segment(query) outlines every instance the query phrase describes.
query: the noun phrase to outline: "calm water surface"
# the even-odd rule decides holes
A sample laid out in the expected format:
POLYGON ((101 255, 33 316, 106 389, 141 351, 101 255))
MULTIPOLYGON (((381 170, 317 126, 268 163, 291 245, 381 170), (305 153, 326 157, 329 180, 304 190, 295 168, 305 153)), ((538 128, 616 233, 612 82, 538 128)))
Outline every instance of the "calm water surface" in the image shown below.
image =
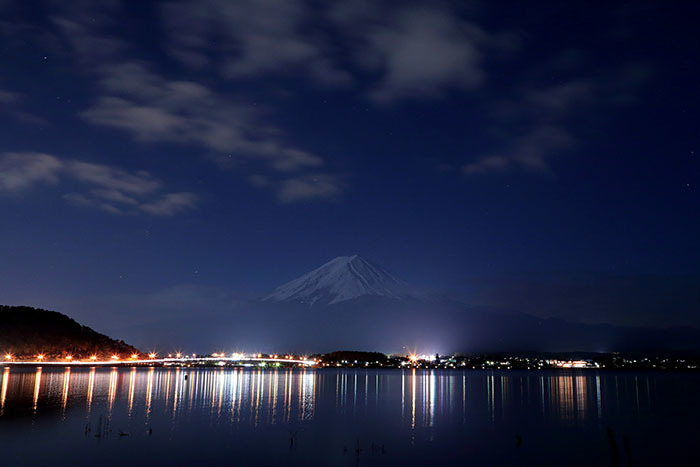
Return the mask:
POLYGON ((289 370, 140 368, 100 369, 0 368, 0 462, 4 465, 194 465, 554 465, 700 465, 700 376, 692 374, 561 371, 550 372, 403 370, 289 370))

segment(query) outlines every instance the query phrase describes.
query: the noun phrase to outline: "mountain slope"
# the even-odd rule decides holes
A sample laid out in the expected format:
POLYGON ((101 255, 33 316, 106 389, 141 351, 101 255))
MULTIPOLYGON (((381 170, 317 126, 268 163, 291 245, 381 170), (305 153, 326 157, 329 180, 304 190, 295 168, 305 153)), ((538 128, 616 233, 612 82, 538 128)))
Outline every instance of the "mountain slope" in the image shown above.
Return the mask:
POLYGON ((18 357, 31 357, 41 353, 49 357, 59 357, 70 354, 78 358, 86 357, 93 354, 108 356, 116 353, 125 356, 140 352, 135 348, 121 341, 114 340, 87 327, 81 325, 67 316, 57 312, 23 306, 8 306, 0 305, 0 351, 10 353, 18 357))
POLYGON ((330 351, 338 348, 375 350, 387 353, 418 350, 422 353, 483 352, 568 352, 580 351, 601 352, 645 352, 662 354, 669 351, 700 351, 700 330, 689 328, 650 328, 576 323, 552 318, 542 319, 516 311, 473 306, 455 301, 407 297, 401 300, 368 295, 329 305, 318 304, 310 307, 299 302, 261 302, 254 313, 252 307, 248 310, 252 320, 229 331, 228 336, 235 336, 236 342, 254 344, 264 339, 278 348, 289 348, 304 351, 330 351))
POLYGON ((264 324, 250 322, 246 331, 241 330, 242 334, 251 335, 264 327, 266 338, 294 347, 315 341, 320 349, 349 348, 374 348, 391 352, 405 347, 452 351, 638 351, 700 350, 700 330, 689 328, 672 328, 666 329, 585 324, 555 319, 543 319, 517 311, 518 306, 509 309, 477 306, 445 297, 409 293, 406 284, 381 268, 358 256, 339 257, 304 275, 279 287, 256 306, 249 307, 264 324))
POLYGON ((314 270, 279 287, 271 294, 262 299, 266 301, 280 302, 293 301, 300 302, 310 306, 317 304, 334 304, 364 296, 377 296, 395 299, 399 299, 405 294, 406 288, 405 283, 382 268, 357 255, 337 257, 314 270))

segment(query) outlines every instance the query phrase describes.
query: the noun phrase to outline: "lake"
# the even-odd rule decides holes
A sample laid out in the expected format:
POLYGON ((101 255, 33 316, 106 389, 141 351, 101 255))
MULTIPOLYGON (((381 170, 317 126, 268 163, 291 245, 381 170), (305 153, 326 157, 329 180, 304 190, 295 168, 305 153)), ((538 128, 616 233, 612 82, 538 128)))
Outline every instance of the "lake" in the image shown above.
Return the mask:
POLYGON ((307 465, 568 465, 700 465, 700 375, 676 373, 631 373, 590 370, 530 371, 241 369, 227 368, 196 369, 188 368, 12 368, 0 368, 0 453, 2 465, 95 465, 307 465))

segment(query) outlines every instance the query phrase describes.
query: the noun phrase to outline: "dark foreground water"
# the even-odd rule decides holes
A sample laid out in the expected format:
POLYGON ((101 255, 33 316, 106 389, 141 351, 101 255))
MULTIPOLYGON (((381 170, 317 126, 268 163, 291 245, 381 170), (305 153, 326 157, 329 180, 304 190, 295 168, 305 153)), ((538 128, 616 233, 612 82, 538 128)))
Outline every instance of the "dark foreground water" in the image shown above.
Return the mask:
POLYGON ((700 465, 700 377, 694 374, 616 373, 592 370, 531 372, 502 371, 376 370, 277 370, 128 368, 116 369, 4 369, 0 375, 0 466, 28 465, 67 466, 152 465, 501 465, 700 465))

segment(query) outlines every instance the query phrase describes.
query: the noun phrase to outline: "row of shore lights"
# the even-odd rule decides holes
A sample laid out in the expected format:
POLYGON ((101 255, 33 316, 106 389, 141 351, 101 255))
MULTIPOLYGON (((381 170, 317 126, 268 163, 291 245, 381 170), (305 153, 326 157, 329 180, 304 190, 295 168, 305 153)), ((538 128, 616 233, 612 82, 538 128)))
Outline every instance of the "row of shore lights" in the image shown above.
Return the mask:
MULTIPOLYGON (((36 361, 42 361, 46 358, 44 354, 40 354, 36 356, 36 361)), ((3 358, 8 361, 12 361, 15 357, 9 353, 3 358)), ((137 354, 132 354, 128 360, 139 360, 139 355, 137 354)), ((157 353, 149 353, 148 358, 152 360, 157 358, 157 353)), ((120 360, 120 356, 116 354, 111 356, 111 360, 118 361, 120 360)), ((74 360, 73 355, 67 355, 64 359, 69 362, 74 360)), ((243 358, 243 354, 233 353, 232 358, 243 358)), ((214 357, 225 357, 225 353, 216 354, 218 353, 211 354, 214 357)), ((91 355, 88 360, 95 361, 99 358, 95 355, 91 355)), ((252 358, 261 358, 263 354, 254 354, 252 358)), ((182 358, 182 353, 176 353, 175 358, 182 358)), ((284 359, 293 359, 292 355, 285 355, 284 359)), ((272 358, 281 358, 277 355, 272 355, 272 358)), ((167 355, 172 359, 172 354, 167 355)))
MULTIPOLYGON (((285 359, 294 359, 294 356, 290 355, 286 355, 282 357, 276 354, 270 356, 271 358, 276 359, 284 358, 285 359)), ((239 353, 232 353, 230 358, 237 359, 241 359, 245 358, 245 354, 239 353)), ((223 352, 219 353, 211 353, 212 357, 216 357, 225 358, 226 354, 223 352)), ((252 354, 251 357, 254 358, 262 358, 263 354, 260 353, 256 354, 252 354)))
MULTIPOLYGON (((9 353, 4 356, 4 360, 10 361, 14 360, 15 356, 9 353)), ((42 361, 46 358, 44 354, 39 354, 35 357, 37 361, 42 361)), ((128 360, 139 360, 139 354, 132 354, 128 360)), ((116 354, 111 356, 111 360, 117 361, 120 360, 120 356, 116 354)), ((156 359, 157 354, 151 352, 148 356, 149 359, 156 359)), ((67 355, 64 359, 69 362, 74 360, 72 355, 67 355)), ((96 361, 98 357, 95 355, 93 355, 88 358, 92 361, 96 361)))

